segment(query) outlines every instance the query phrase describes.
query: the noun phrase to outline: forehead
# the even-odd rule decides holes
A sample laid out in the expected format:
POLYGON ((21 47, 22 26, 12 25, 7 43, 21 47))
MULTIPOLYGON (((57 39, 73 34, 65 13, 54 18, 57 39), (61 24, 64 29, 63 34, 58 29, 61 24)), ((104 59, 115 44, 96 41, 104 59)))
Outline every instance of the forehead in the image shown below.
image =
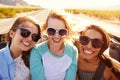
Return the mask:
POLYGON ((34 32, 38 31, 38 29, 36 25, 29 21, 26 21, 19 26, 29 29, 31 31, 36 31, 34 32))
POLYGON ((87 30, 84 34, 84 36, 88 36, 89 37, 92 39, 93 38, 97 38, 102 39, 102 37, 101 33, 93 29, 89 29, 91 30, 87 30))
POLYGON ((21 24, 20 25, 20 26, 28 28, 37 28, 37 26, 31 22, 30 21, 26 21, 21 24))
POLYGON ((65 25, 63 21, 59 19, 55 18, 49 18, 48 21, 48 27, 51 27, 56 29, 65 28, 65 25))

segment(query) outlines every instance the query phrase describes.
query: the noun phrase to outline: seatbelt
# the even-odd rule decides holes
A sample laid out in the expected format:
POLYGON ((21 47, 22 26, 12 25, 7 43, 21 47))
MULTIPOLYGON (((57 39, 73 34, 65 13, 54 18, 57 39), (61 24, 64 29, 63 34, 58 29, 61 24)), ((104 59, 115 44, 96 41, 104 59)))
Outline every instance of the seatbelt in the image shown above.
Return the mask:
POLYGON ((100 62, 98 67, 96 71, 94 76, 93 76, 92 80, 100 80, 103 74, 105 69, 105 65, 101 62, 100 62))
POLYGON ((7 44, 5 43, 7 42, 0 42, 0 49, 4 48, 7 44))

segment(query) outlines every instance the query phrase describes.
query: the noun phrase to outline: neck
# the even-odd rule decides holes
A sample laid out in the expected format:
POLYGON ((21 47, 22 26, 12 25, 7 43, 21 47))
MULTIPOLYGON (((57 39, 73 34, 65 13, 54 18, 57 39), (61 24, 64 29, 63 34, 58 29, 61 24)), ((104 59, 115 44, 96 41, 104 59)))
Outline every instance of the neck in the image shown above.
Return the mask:
POLYGON ((48 44, 48 46, 50 50, 54 55, 58 56, 62 56, 63 54, 64 48, 64 44, 62 44, 58 45, 48 44))
POLYGON ((17 49, 16 47, 11 44, 10 47, 10 52, 13 59, 17 58, 18 57, 22 54, 22 51, 17 49))
POLYGON ((88 59, 82 58, 80 55, 79 57, 79 62, 81 62, 81 61, 89 64, 89 63, 94 65, 98 65, 100 61, 100 60, 98 57, 94 57, 94 59, 88 59))

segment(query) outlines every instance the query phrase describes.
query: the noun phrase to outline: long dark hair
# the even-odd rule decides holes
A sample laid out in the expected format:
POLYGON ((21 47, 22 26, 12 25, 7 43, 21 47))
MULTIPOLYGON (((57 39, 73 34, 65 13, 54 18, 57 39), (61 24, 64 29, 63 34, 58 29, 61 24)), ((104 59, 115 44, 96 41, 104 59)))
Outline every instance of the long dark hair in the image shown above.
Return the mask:
POLYGON ((110 42, 110 40, 109 36, 106 31, 99 26, 95 25, 89 25, 91 26, 87 26, 86 29, 81 32, 81 35, 85 35, 84 34, 87 30, 91 30, 92 29, 98 32, 102 35, 102 40, 103 38, 104 43, 99 53, 98 58, 102 58, 102 56, 104 52, 108 47, 110 42))
MULTIPOLYGON (((79 33, 81 34, 78 35, 84 35, 84 34, 87 30, 91 30, 92 29, 99 32, 102 36, 102 38, 104 42, 104 43, 98 55, 98 57, 105 65, 109 67, 114 74, 115 74, 118 79, 120 79, 120 63, 117 61, 113 59, 109 56, 104 54, 104 52, 109 46, 110 42, 110 38, 107 32, 99 26, 95 25, 92 25, 88 26, 85 28, 86 29, 79 33)), ((78 48, 79 46, 79 44, 80 44, 78 39, 76 39, 75 43, 74 43, 78 48)), ((78 49, 79 53, 80 52, 79 47, 78 49)))

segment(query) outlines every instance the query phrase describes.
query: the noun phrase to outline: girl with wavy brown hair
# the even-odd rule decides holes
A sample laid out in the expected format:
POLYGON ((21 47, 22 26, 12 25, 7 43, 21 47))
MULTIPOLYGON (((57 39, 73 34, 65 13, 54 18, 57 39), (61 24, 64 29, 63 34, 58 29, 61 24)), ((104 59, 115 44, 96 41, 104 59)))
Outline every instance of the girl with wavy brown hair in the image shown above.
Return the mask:
POLYGON ((119 73, 120 67, 119 69, 120 64, 116 61, 114 61, 109 57, 104 54, 104 51, 108 48, 110 40, 108 35, 105 30, 103 30, 100 26, 94 25, 89 25, 91 26, 87 26, 86 29, 81 32, 81 34, 79 34, 79 40, 75 42, 75 44, 78 48, 79 52, 78 63, 78 65, 77 80, 116 80, 120 79, 120 78, 117 79, 118 76, 119 78, 119 73))

